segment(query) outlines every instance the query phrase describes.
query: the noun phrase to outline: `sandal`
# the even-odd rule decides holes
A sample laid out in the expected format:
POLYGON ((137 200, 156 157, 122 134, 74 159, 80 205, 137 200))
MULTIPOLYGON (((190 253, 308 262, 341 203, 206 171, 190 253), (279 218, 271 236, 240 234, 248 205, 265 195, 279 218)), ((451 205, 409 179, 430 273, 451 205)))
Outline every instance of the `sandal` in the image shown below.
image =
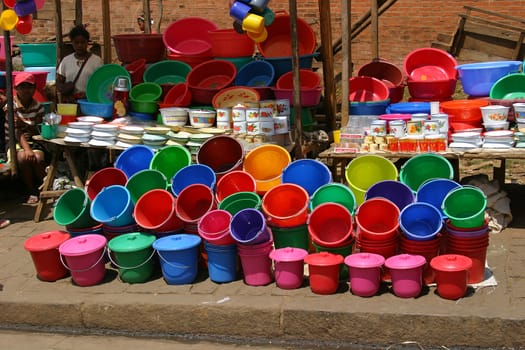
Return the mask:
POLYGON ((0 221, 0 229, 4 228, 10 225, 11 221, 7 219, 3 219, 1 220, 0 221))
POLYGON ((38 197, 34 195, 30 195, 26 202, 26 204, 37 204, 39 200, 39 198, 38 197))

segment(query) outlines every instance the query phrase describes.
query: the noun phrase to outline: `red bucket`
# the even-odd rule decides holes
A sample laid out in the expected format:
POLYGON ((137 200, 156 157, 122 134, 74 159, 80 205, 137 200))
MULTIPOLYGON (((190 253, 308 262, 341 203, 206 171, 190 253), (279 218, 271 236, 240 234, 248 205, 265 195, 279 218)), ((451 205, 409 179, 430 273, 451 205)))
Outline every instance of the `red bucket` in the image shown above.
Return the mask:
POLYGON ((197 224, 201 217, 209 211, 216 208, 216 204, 212 190, 208 186, 201 184, 192 184, 183 189, 179 194, 177 199, 175 208, 177 216, 185 223, 185 227, 191 227, 193 232, 197 233, 198 231, 197 224))
POLYGON ((236 243, 230 232, 230 224, 233 216, 227 211, 218 209, 219 210, 212 210, 203 215, 198 224, 198 233, 203 239, 214 245, 230 245, 236 243))
POLYGON ((385 240, 392 237, 398 233, 400 212, 398 207, 393 202, 381 197, 375 197, 377 198, 368 199, 359 206, 355 214, 355 218, 357 225, 357 231, 358 237, 373 240, 385 240))
POLYGON ((435 272, 435 278, 437 285, 437 291, 440 296, 446 299, 456 300, 464 296, 467 290, 468 271, 472 265, 471 259, 462 255, 447 254, 438 256, 432 259, 430 263, 431 266, 435 272))
POLYGON ((48 232, 44 232, 28 238, 24 243, 24 249, 30 253, 39 279, 45 281, 55 281, 64 277, 68 274, 68 270, 65 268, 60 259, 60 254, 58 249, 61 244, 70 238, 70 234, 63 231, 52 231, 48 232))
POLYGON ((117 168, 113 167, 108 167, 100 170, 93 174, 89 180, 86 186, 86 191, 89 198, 93 200, 100 191, 104 188, 108 186, 115 185, 120 185, 125 186, 127 182, 127 177, 125 173, 121 170, 117 168))
POLYGON ((306 223, 308 215, 309 199, 308 193, 301 187, 294 184, 287 183, 285 184, 280 184, 267 191, 262 200, 262 208, 264 213, 266 214, 269 225, 280 227, 293 227, 302 225, 306 223))
POLYGON ((308 230, 314 242, 319 245, 326 247, 338 247, 353 237, 353 229, 352 216, 350 212, 347 208, 340 204, 329 202, 317 206, 312 212, 309 217, 308 230))
POLYGON ((146 59, 142 58, 140 58, 136 60, 126 65, 125 64, 125 69, 130 73, 132 86, 143 82, 143 77, 146 67, 146 59))
POLYGON ((469 249, 467 248, 459 248, 448 246, 447 254, 456 254, 466 256, 472 260, 472 266, 469 270, 468 283, 471 284, 482 282, 484 280, 486 260, 487 246, 483 247, 469 249))
POLYGON ((244 154, 243 147, 239 141, 234 138, 229 136, 219 135, 206 140, 199 148, 196 159, 198 164, 203 164, 209 166, 215 172, 217 180, 218 181, 226 174, 231 171, 242 169, 244 154))
POLYGON ((176 231, 182 229, 183 223, 177 216, 175 210, 176 204, 176 200, 172 194, 166 190, 162 189, 154 189, 150 190, 140 197, 135 206, 134 211, 134 216, 136 221, 139 226, 147 230, 162 232, 171 231, 176 231))
POLYGON ((434 271, 430 265, 430 261, 435 257, 439 255, 440 241, 439 236, 435 239, 428 241, 421 241, 409 240, 402 236, 401 237, 401 242, 400 249, 402 253, 418 255, 425 257, 427 263, 423 269, 423 281, 426 286, 434 282, 434 271))
POLYGON ((240 170, 235 171, 231 171, 227 173, 217 182, 216 189, 216 199, 219 203, 227 197, 232 194, 240 192, 256 192, 256 183, 253 177, 248 173, 244 171, 240 170))
POLYGON ((310 287, 312 291, 317 294, 334 294, 337 290, 339 283, 340 266, 343 262, 344 258, 340 255, 327 252, 321 252, 308 255, 303 259, 309 266, 309 275, 310 287))

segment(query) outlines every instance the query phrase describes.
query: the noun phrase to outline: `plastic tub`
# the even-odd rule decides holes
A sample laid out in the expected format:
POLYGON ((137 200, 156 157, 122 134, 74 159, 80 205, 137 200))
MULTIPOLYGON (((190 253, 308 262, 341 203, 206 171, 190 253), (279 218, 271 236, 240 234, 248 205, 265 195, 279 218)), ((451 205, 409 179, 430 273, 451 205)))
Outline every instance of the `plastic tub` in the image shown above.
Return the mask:
POLYGON ((194 67, 193 68, 187 77, 187 81, 192 97, 194 103, 199 104, 210 105, 216 93, 232 84, 237 73, 236 66, 231 62, 223 60, 213 60, 204 62, 194 67))
POLYGON ((56 65, 56 43, 29 43, 25 44, 23 43, 17 44, 20 50, 22 58, 22 63, 24 67, 32 67, 45 66, 47 67, 56 65))
POLYGON ((386 100, 378 101, 356 102, 350 102, 350 115, 378 115, 385 114, 386 110, 390 103, 390 99, 384 99, 386 100))
POLYGON ((454 95, 457 83, 457 79, 435 80, 434 81, 428 80, 423 80, 421 81, 410 79, 407 80, 407 85, 411 98, 425 100, 435 100, 450 99, 454 95))
POLYGON ((53 214, 54 221, 59 225, 74 228, 81 228, 92 227, 97 224, 98 224, 90 215, 91 200, 85 191, 79 188, 73 188, 64 193, 58 198, 53 214))
MULTIPOLYGON (((300 89, 310 89, 319 87, 321 84, 321 79, 320 75, 312 70, 308 69, 299 69, 300 89)), ((293 74, 293 70, 282 75, 277 79, 276 83, 276 87, 280 89, 294 89, 293 74)))
POLYGON ((143 75, 144 82, 151 82, 159 84, 175 84, 185 82, 186 78, 188 74, 191 70, 191 66, 186 63, 174 60, 164 60, 152 64, 147 67, 143 75))
MULTIPOLYGON (((318 87, 314 88, 300 88, 301 107, 314 107, 319 105, 321 99, 322 91, 323 91, 322 87, 318 87)), ((290 105, 293 106, 294 104, 294 89, 288 89, 272 88, 276 99, 286 99, 290 101, 290 105)))
POLYGON ((238 268, 238 257, 236 244, 223 245, 219 245, 205 241, 204 246, 207 256, 207 263, 210 280, 217 283, 227 283, 236 280, 238 268))
POLYGON ((313 293, 325 295, 328 294, 333 294, 337 291, 339 284, 340 266, 345 259, 340 255, 333 254, 328 252, 320 252, 318 253, 310 254, 303 259, 309 266, 309 275, 310 287, 313 293))
POLYGON ((186 107, 190 106, 192 98, 191 93, 189 90, 187 83, 178 83, 171 87, 165 95, 163 103, 168 104, 173 107, 186 107))
POLYGON ((95 220, 102 223, 113 226, 124 226, 129 225, 135 222, 133 215, 134 205, 132 201, 128 189, 121 185, 112 185, 102 189, 93 201, 90 210, 91 217, 95 220))
MULTIPOLYGON (((284 74, 293 70, 292 61, 292 57, 290 54, 289 56, 269 57, 264 57, 263 59, 269 62, 274 67, 275 73, 275 78, 278 78, 284 74)), ((304 54, 299 56, 299 67, 302 68, 311 69, 313 64, 313 59, 319 56, 319 53, 313 53, 309 54, 304 54)))
POLYGON ((281 183, 269 190, 264 196, 262 200, 262 211, 266 214, 268 223, 273 226, 282 227, 292 227, 302 225, 306 223, 308 215, 309 199, 308 193, 301 187, 297 185, 288 183, 281 183))
POLYGON ((470 96, 489 96, 492 87, 496 81, 509 74, 515 73, 519 73, 522 63, 521 61, 495 61, 493 62, 482 62, 462 64, 456 67, 462 83, 463 91, 470 96))
POLYGON ((474 228, 483 225, 485 218, 485 212, 487 204, 487 197, 479 188, 472 186, 462 186, 464 187, 457 188, 449 192, 443 201, 442 207, 445 214, 449 219, 451 224, 459 228, 474 228))
POLYGON ((232 217, 230 225, 230 231, 233 238, 239 243, 243 245, 256 245, 266 243, 271 241, 271 236, 269 228, 267 227, 265 217, 259 210, 251 208, 247 208, 238 212, 232 217))
POLYGON ((90 102, 85 99, 78 99, 77 102, 80 108, 81 114, 91 116, 99 116, 108 119, 112 117, 113 113, 113 103, 104 103, 90 102))
POLYGON ((377 197, 383 197, 393 202, 400 209, 398 210, 403 210, 405 207, 414 202, 415 198, 413 191, 409 187, 403 183, 398 181, 390 180, 384 180, 378 182, 373 185, 366 191, 365 196, 365 200, 377 197))
POLYGON ((233 29, 215 29, 208 32, 213 57, 241 57, 253 55, 255 47, 254 42, 245 34, 238 33, 233 29))
POLYGON ((223 135, 219 135, 206 140, 199 148, 196 158, 197 163, 209 166, 215 173, 217 180, 219 180, 226 174, 231 171, 242 169, 244 150, 242 144, 236 139, 232 137, 223 135))
POLYGON ((171 180, 171 190, 174 195, 178 196, 183 189, 190 185, 199 183, 207 186, 214 191, 216 182, 216 176, 213 170, 209 166, 201 164, 191 164, 182 168, 175 173, 171 180))
POLYGON ((505 76, 496 81, 492 86, 489 95, 491 99, 510 99, 525 98, 525 74, 517 73, 513 73, 505 76))
POLYGON ((130 63, 139 59, 145 59, 147 63, 153 63, 161 60, 165 57, 166 51, 163 41, 163 37, 162 34, 121 34, 112 36, 114 43, 118 59, 124 63, 130 63))
POLYGON ((262 201, 258 194, 251 192, 237 192, 228 196, 222 200, 219 204, 219 208, 227 211, 234 215, 241 210, 248 208, 260 209, 262 201))
POLYGON ((153 247, 157 252, 160 259, 160 264, 163 276, 167 284, 172 285, 179 285, 193 283, 197 277, 198 271, 198 257, 199 247, 201 240, 200 236, 189 234, 177 234, 159 238, 153 243, 153 247))
POLYGON ((399 173, 400 181, 409 187, 416 193, 421 185, 427 180, 436 178, 451 179, 454 177, 454 170, 450 162, 444 157, 440 155, 431 153, 417 155, 410 158, 403 165, 399 173))
POLYGON ((489 105, 489 101, 482 99, 474 100, 470 100, 458 100, 448 101, 440 103, 440 107, 443 111, 449 115, 449 121, 477 121, 481 122, 482 118, 480 107, 483 107, 489 105))
POLYGON ((164 174, 157 170, 149 169, 144 169, 135 173, 130 177, 125 185, 130 193, 132 201, 135 203, 139 200, 140 197, 149 191, 155 189, 159 189, 166 190, 168 186, 167 180, 164 174))
POLYGON ((63 231, 50 231, 34 235, 26 239, 24 243, 24 249, 30 253, 35 267, 38 278, 43 281, 55 281, 65 277, 69 273, 60 260, 60 255, 58 249, 61 244, 70 238, 70 234, 63 231))
POLYGON ((390 271, 392 282, 392 288, 396 296, 404 298, 414 298, 420 295, 422 287, 422 274, 423 268, 426 263, 426 259, 421 255, 401 254, 386 259, 385 265, 390 271))
POLYGON ((207 19, 199 17, 185 17, 171 23, 164 31, 162 35, 162 39, 167 49, 176 54, 182 55, 195 56, 207 55, 212 56, 212 44, 210 38, 209 31, 218 29, 215 23, 207 19))
POLYGON ((447 254, 438 256, 432 259, 430 263, 435 272, 435 278, 437 286, 437 292, 442 298, 454 300, 461 298, 467 293, 468 270, 472 267, 472 260, 466 256, 453 254, 447 254))
POLYGON ((307 250, 291 247, 285 247, 276 249, 270 252, 270 258, 274 260, 275 278, 276 284, 279 288, 286 289, 295 289, 300 287, 303 283, 304 265, 304 259, 308 254, 307 250))
POLYGON ((237 74, 235 78, 235 85, 243 86, 256 87, 254 86, 264 87, 272 85, 275 78, 275 70, 273 66, 267 61, 263 60, 255 60, 257 61, 252 61, 244 65, 239 69, 237 74))
POLYGON ((229 196, 235 193, 242 192, 256 192, 256 184, 254 179, 249 173, 239 170, 231 171, 227 173, 218 180, 216 188, 216 198, 219 203, 229 196))
POLYGON ((126 185, 128 179, 125 173, 121 170, 117 168, 113 167, 109 167, 98 170, 90 177, 89 181, 86 186, 86 191, 90 199, 93 200, 100 191, 104 188, 113 185, 126 185))
POLYGON ((378 79, 372 77, 364 76, 359 76, 350 78, 350 82, 349 101, 354 102, 381 101, 389 98, 389 90, 387 85, 382 81, 378 79))
POLYGON ((316 207, 309 216, 308 225, 308 231, 313 240, 319 245, 326 247, 339 247, 352 238, 353 234, 353 224, 352 215, 345 206, 335 203, 325 203, 316 207))
POLYGON ((154 169, 159 171, 165 175, 166 179, 172 179, 176 172, 186 166, 190 164, 192 159, 189 150, 183 146, 179 145, 170 145, 162 148, 152 157, 149 166, 150 169, 154 169))
POLYGON ((418 189, 416 195, 416 202, 422 202, 427 203, 432 205, 440 211, 443 217, 445 217, 441 207, 443 200, 450 191, 457 188, 462 186, 460 184, 452 180, 448 179, 429 179, 421 184, 418 189))
POLYGON ((176 203, 176 199, 166 189, 151 189, 140 197, 137 201, 134 208, 133 215, 138 225, 144 229, 161 232, 177 231, 183 228, 183 222, 177 217, 175 209, 176 203))
POLYGON ((387 113, 394 114, 410 114, 423 113, 430 114, 430 102, 399 102, 390 104, 387 108, 387 113))
POLYGON ((315 209, 318 205, 325 203, 337 203, 342 205, 348 209, 353 216, 353 212, 354 213, 357 206, 355 197, 353 193, 350 188, 342 184, 338 183, 330 183, 322 186, 317 189, 311 197, 310 204, 310 208, 311 210, 315 209))
POLYGON ((421 81, 427 81, 453 79, 457 79, 457 69, 456 71, 457 61, 453 56, 444 50, 433 48, 419 48, 411 52, 405 57, 403 66, 405 75, 410 79, 421 81))
POLYGON ((311 197, 318 188, 331 182, 332 180, 332 175, 330 169, 323 163, 317 160, 311 159, 300 159, 292 162, 283 170, 281 179, 282 183, 292 183, 300 186, 306 190, 311 197))
POLYGON ((284 147, 270 144, 264 144, 253 149, 248 153, 246 154, 243 165, 243 169, 251 175, 255 179, 256 183, 257 193, 263 194, 275 186, 281 183, 281 175, 283 170, 291 161, 291 157, 289 152, 284 147))
POLYGON ((384 241, 392 238, 398 234, 400 212, 398 207, 393 203, 387 199, 378 197, 367 200, 359 206, 355 214, 355 219, 357 226, 357 237, 373 241, 384 241))
POLYGON ((377 79, 390 82, 394 86, 398 86, 404 84, 404 80, 403 71, 394 64, 384 60, 370 62, 363 65, 358 69, 357 76, 366 76, 373 77, 377 79))
POLYGON ((231 237, 230 227, 232 216, 228 211, 218 209, 216 210, 212 210, 203 215, 198 224, 198 233, 204 240, 212 244, 221 246, 234 244, 236 242, 232 236, 231 237))
POLYGON ((130 63, 126 64, 125 67, 128 71, 131 77, 131 81, 132 85, 135 85, 143 82, 143 75, 145 71, 146 67, 146 59, 142 58, 140 58, 130 63))
POLYGON ((348 267, 349 273, 351 290, 353 294, 364 297, 369 297, 375 295, 379 290, 381 279, 381 268, 385 260, 381 255, 370 253, 356 253, 345 257, 344 262, 348 267))

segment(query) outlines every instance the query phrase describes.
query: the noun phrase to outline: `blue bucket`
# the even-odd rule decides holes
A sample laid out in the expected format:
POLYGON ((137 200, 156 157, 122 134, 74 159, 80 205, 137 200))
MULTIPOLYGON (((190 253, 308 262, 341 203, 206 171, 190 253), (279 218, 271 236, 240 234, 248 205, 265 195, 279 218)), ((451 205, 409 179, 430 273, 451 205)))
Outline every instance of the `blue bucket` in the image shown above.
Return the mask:
MULTIPOLYGON (((275 81, 282 75, 292 70, 293 69, 292 62, 292 56, 288 56, 284 57, 268 57, 262 58, 269 62, 273 67, 275 71, 275 81)), ((313 64, 313 59, 319 55, 319 53, 311 53, 313 54, 299 55, 299 64, 300 68, 307 68, 311 69, 313 64)))
POLYGON ((230 224, 230 231, 233 238, 239 243, 247 245, 254 245, 267 242, 271 239, 269 227, 266 224, 264 215, 259 210, 251 208, 248 208, 241 210, 234 215, 230 224))
POLYGON ((272 85, 274 81, 275 77, 275 70, 272 64, 267 61, 261 60, 257 60, 248 63, 238 70, 235 80, 235 85, 239 86, 260 87, 264 87, 272 85))
POLYGON ((379 197, 383 197, 391 201, 398 207, 401 212, 404 208, 415 201, 415 197, 413 192, 411 188, 404 184, 398 181, 390 180, 385 180, 377 182, 369 188, 365 194, 365 200, 372 198, 379 197))
POLYGON ((398 103, 394 103, 387 107, 386 112, 390 114, 410 114, 423 113, 430 114, 430 102, 400 102, 398 103))
POLYGON ((143 145, 135 145, 128 148, 121 153, 116 160, 114 164, 115 167, 123 171, 126 175, 128 179, 132 177, 135 173, 145 169, 149 169, 150 163, 154 155, 154 151, 150 147, 143 145))
POLYGON ((206 165, 202 164, 191 164, 184 167, 176 172, 171 181, 171 190, 174 195, 178 196, 181 191, 188 186, 194 184, 203 184, 214 190, 216 182, 216 175, 212 168, 206 165))
POLYGON ((163 276, 166 282, 171 285, 191 284, 196 279, 198 272, 198 267, 199 247, 201 240, 200 236, 189 234, 176 234, 163 237, 158 239, 153 243, 153 247, 158 253, 163 276))
POLYGON ((219 245, 211 244, 204 240, 204 247, 206 251, 208 259, 208 270, 210 279, 215 282, 222 283, 230 282, 236 280, 237 276, 237 263, 238 259, 237 254, 237 244, 225 245, 219 245))
POLYGON ((407 239, 411 240, 422 241, 431 240, 435 238, 442 228, 443 222, 440 211, 430 204, 418 202, 407 205, 400 213, 400 227, 403 234, 407 239))
POLYGON ((390 101, 389 98, 385 100, 376 101, 356 102, 349 102, 350 107, 349 107, 351 115, 380 115, 385 114, 390 101))
POLYGON ((90 214, 93 219, 99 222, 107 225, 120 227, 129 225, 135 222, 133 215, 134 205, 129 192, 126 187, 119 185, 112 185, 102 189, 93 200, 90 210, 90 214))
POLYGON ((283 170, 281 178, 281 183, 292 183, 300 186, 306 190, 310 197, 314 194, 316 190, 332 181, 332 177, 330 169, 322 162, 312 159, 300 159, 292 162, 283 170))
POLYGON ((446 179, 430 179, 423 183, 419 188, 416 194, 416 202, 422 202, 427 203, 432 205, 440 211, 444 220, 447 218, 442 209, 442 204, 444 199, 449 192, 462 186, 454 180, 446 179))

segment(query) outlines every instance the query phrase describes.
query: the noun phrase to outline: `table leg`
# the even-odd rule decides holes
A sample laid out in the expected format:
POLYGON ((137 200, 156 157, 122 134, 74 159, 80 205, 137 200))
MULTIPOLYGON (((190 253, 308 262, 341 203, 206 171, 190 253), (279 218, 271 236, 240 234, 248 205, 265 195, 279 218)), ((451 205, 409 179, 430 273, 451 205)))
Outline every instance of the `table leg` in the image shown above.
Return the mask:
POLYGON ((497 180, 501 188, 505 184, 506 160, 506 159, 502 158, 504 159, 500 159, 500 166, 498 167, 494 167, 493 170, 493 178, 497 180))
POLYGON ((52 152, 52 157, 50 165, 49 165, 47 174, 43 184, 41 193, 39 197, 39 201, 36 209, 34 218, 34 222, 39 222, 41 218, 41 214, 44 207, 48 200, 48 197, 45 196, 45 193, 53 189, 51 187, 55 177, 58 161, 59 153, 57 149, 53 147, 52 152))
POLYGON ((74 161, 71 154, 70 150, 66 147, 64 150, 64 156, 68 165, 70 171, 76 186, 79 188, 84 188, 84 185, 78 174, 74 161))

